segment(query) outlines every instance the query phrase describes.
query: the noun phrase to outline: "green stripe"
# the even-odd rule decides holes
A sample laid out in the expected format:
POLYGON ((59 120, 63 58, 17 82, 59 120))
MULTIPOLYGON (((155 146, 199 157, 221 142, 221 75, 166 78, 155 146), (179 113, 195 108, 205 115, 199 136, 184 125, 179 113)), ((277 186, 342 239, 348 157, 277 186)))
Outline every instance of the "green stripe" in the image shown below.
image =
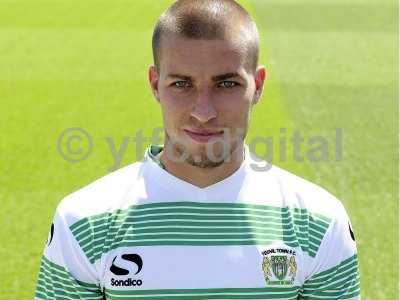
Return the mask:
POLYGON ((91 263, 95 262, 103 254, 120 247, 131 246, 183 245, 190 246, 231 245, 244 245, 271 244, 277 241, 282 241, 290 247, 299 247, 314 258, 331 220, 319 214, 313 214, 304 209, 237 203, 217 203, 213 204, 194 202, 165 202, 130 206, 127 210, 118 210, 113 213, 104 213, 80 220, 70 227, 73 234, 91 263))
POLYGON ((339 263, 338 265, 327 270, 316 274, 306 281, 301 292, 302 296, 300 299, 310 300, 317 299, 349 299, 358 296, 360 293, 360 282, 358 270, 358 263, 357 254, 339 263))
MULTIPOLYGON (((118 210, 113 213, 104 213, 91 217, 90 219, 94 224, 98 220, 103 221, 101 219, 108 220, 111 215, 116 222, 118 219, 125 220, 128 215, 140 215, 147 212, 159 213, 164 212, 176 212, 180 209, 188 211, 196 212, 200 210, 211 210, 211 212, 226 212, 226 210, 231 211, 236 211, 240 213, 240 211, 252 209, 254 212, 258 212, 262 214, 266 212, 277 213, 277 217, 286 210, 278 207, 244 204, 231 204, 219 203, 211 204, 191 202, 167 202, 165 203, 154 203, 130 206, 132 207, 125 210, 118 210)), ((86 219, 82 219, 71 226, 74 230, 82 224, 86 222, 86 219)))
POLYGON ((277 287, 255 288, 242 288, 208 289, 171 289, 149 290, 118 290, 106 289, 105 292, 108 299, 116 300, 123 299, 183 299, 187 300, 194 299, 297 299, 299 290, 299 287, 289 287, 285 288, 277 287))
POLYGON ((52 262, 43 255, 41 262, 36 291, 36 297, 43 300, 52 299, 102 299, 101 292, 96 284, 87 283, 76 280, 73 276, 62 267, 52 262))

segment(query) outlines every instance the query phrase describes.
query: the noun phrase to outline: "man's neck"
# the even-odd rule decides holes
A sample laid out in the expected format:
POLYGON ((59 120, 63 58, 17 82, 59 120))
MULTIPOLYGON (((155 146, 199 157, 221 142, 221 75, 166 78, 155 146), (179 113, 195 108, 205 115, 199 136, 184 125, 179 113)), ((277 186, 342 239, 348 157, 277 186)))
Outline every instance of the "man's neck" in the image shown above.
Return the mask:
POLYGON ((219 166, 211 168, 203 168, 191 165, 187 162, 177 162, 168 158, 165 151, 162 151, 159 158, 166 171, 178 178, 179 178, 200 188, 204 188, 220 181, 228 177, 238 170, 244 160, 244 145, 239 145, 231 155, 231 159, 223 163, 219 166))

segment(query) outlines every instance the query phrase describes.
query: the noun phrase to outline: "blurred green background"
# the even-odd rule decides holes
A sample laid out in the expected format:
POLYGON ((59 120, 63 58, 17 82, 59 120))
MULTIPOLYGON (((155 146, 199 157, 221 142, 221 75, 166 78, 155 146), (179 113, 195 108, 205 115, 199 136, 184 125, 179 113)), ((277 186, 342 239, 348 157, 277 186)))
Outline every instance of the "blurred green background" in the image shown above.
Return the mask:
MULTIPOLYGON (((172 1, 120 0, 111 1, 95 0, 56 0, 50 1, 0 0, 0 240, 0 299, 32 299, 40 259, 56 205, 64 196, 106 174, 114 163, 106 137, 112 137, 118 149, 124 138, 133 136, 140 130, 149 137, 153 128, 162 125, 159 107, 153 99, 147 81, 147 67, 152 63, 151 44, 152 30, 157 17, 172 1), (67 161, 57 152, 57 140, 64 129, 81 126, 93 138, 93 150, 85 161, 73 163, 67 161)), ((359 251, 363 300, 396 299, 398 288, 398 90, 398 2, 386 0, 325 0, 241 0, 242 4, 251 12, 258 24, 261 36, 261 63, 267 66, 269 74, 262 101, 255 108, 248 140, 256 136, 272 136, 275 148, 281 137, 289 139, 296 130, 306 139, 302 150, 306 155, 308 140, 314 136, 322 136, 329 141, 329 159, 315 163, 305 157, 304 161, 295 161, 288 146, 286 162, 274 156, 273 162, 324 187, 342 200, 352 220, 359 251), (334 155, 336 127, 342 129, 343 159, 336 161, 334 155)), ((142 155, 133 143, 129 143, 120 166, 131 163, 142 155)))

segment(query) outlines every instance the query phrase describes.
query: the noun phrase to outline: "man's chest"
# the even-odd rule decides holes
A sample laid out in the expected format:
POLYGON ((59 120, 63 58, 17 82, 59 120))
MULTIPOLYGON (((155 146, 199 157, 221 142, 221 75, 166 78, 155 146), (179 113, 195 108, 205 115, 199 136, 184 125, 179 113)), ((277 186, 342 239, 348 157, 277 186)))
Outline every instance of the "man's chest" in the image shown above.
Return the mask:
POLYGON ((102 286, 112 299, 141 295, 145 297, 158 298, 151 293, 160 293, 160 297, 170 297, 164 293, 175 292, 178 297, 195 297, 192 299, 229 299, 230 294, 233 298, 271 299, 271 295, 277 295, 283 299, 296 299, 299 288, 304 282, 307 267, 310 261, 310 256, 314 255, 328 224, 304 210, 258 205, 216 203, 211 205, 206 203, 190 203, 174 202, 134 206, 128 210, 84 220, 71 228, 81 247, 91 262, 96 266, 97 276, 102 286), (212 293, 203 298, 202 293, 212 293))
POLYGON ((272 295, 278 296, 282 299, 296 299, 299 288, 302 284, 302 275, 301 270, 304 266, 303 253, 278 242, 272 245, 221 246, 148 246, 119 248, 103 256, 99 267, 102 271, 101 282, 109 299, 117 299, 130 296, 140 296, 155 299, 159 299, 167 297, 191 299, 259 299, 270 299, 272 295))

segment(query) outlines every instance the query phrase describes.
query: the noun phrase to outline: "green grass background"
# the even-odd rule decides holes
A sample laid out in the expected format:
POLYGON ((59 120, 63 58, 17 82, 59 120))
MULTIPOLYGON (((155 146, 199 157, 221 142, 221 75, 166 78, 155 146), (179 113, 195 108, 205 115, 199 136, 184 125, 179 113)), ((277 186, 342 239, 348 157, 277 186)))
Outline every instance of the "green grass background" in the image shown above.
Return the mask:
MULTIPOLYGON (((152 98, 147 81, 147 66, 152 63, 151 46, 152 29, 157 17, 172 1, 119 0, 111 1, 54 0, 50 1, 0 0, 0 277, 0 299, 32 299, 41 255, 55 207, 64 196, 105 174, 114 162, 104 138, 111 136, 118 145, 126 137, 133 137, 138 130, 149 136, 153 127, 162 126, 159 107, 152 98), (56 143, 61 131, 71 127, 82 127, 92 135, 93 151, 87 160, 77 163, 66 162, 57 152, 56 143)), ((287 161, 273 160, 279 165, 326 188, 342 200, 350 214, 358 243, 363 300, 396 299, 398 289, 398 122, 398 3, 384 0, 347 1, 343 0, 242 0, 242 4, 251 11, 258 23, 261 36, 261 61, 270 71, 262 101, 255 108, 248 140, 256 136, 272 136, 276 142, 281 137, 280 128, 285 128, 287 140, 296 129, 307 139, 318 134, 329 141, 330 158, 328 162, 294 161, 289 148, 287 161), (336 127, 343 131, 343 158, 340 162, 332 159, 336 127)), ((121 165, 133 162, 137 156, 134 144, 129 143, 121 165)))

